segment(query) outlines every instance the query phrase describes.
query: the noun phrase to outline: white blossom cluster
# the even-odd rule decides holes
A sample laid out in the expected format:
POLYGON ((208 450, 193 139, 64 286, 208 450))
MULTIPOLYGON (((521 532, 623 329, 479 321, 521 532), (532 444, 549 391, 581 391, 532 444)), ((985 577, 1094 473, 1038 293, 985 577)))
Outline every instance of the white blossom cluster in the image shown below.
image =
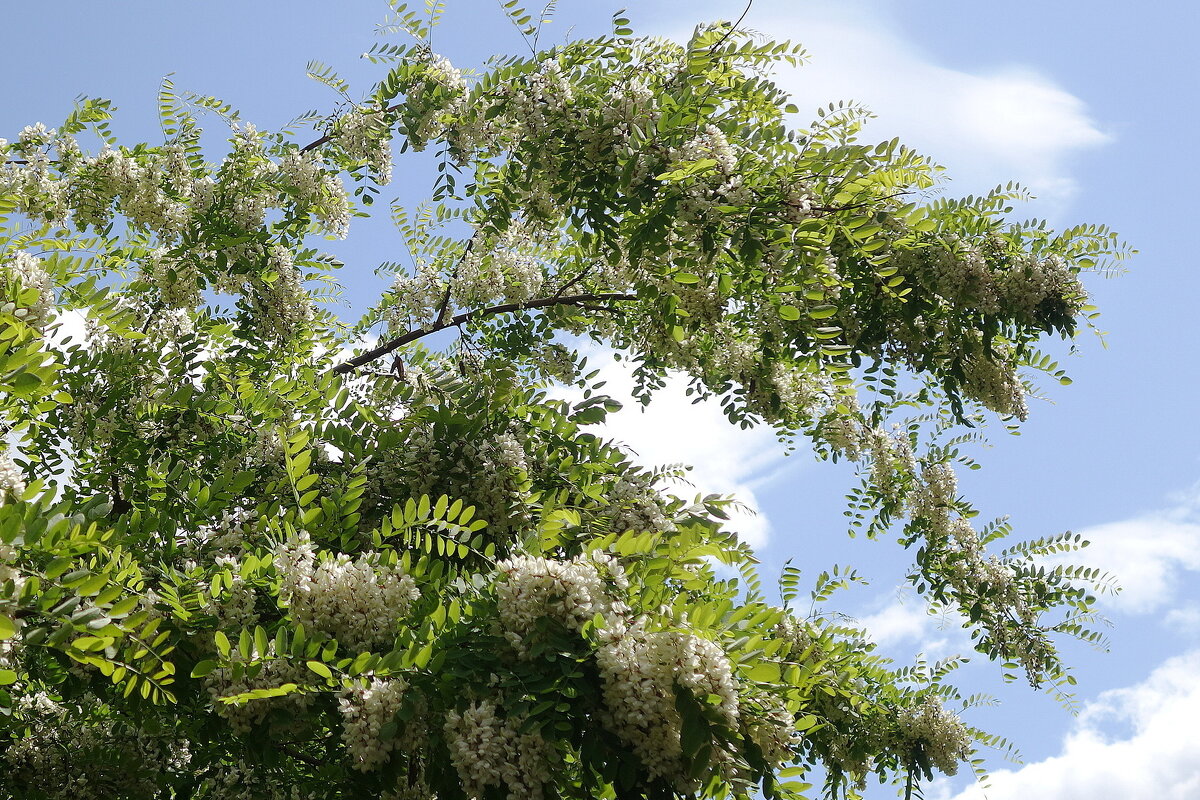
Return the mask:
MULTIPOLYGON (((445 311, 451 314, 455 308, 480 308, 503 302, 524 302, 536 297, 544 285, 544 270, 541 259, 546 255, 548 246, 531 223, 516 220, 500 236, 489 236, 477 231, 467 246, 466 252, 456 261, 449 279, 450 304, 445 311)), ((434 264, 420 259, 412 274, 398 274, 392 286, 393 303, 389 309, 389 320, 397 333, 439 321, 429 317, 441 307, 447 291, 447 280, 434 264)))
POLYGON ((957 715, 945 709, 938 697, 932 694, 925 696, 919 705, 902 709, 899 713, 899 725, 902 732, 910 741, 921 743, 932 765, 945 774, 951 776, 956 774, 960 763, 969 757, 973 737, 957 715))
POLYGON ((476 508, 475 518, 487 520, 489 530, 501 536, 528 522, 529 457, 520 432, 516 428, 489 435, 455 441, 453 449, 447 453, 443 442, 431 428, 419 427, 413 430, 403 451, 397 452, 395 462, 383 464, 380 480, 393 492, 403 491, 402 495, 436 497, 443 494, 461 499, 476 508))
MULTIPOLYGON (((23 588, 26 578, 15 564, 17 550, 13 545, 0 543, 0 593, 11 580, 13 584, 13 593, 0 599, 0 609, 14 602, 23 588)), ((20 637, 12 637, 0 641, 0 669, 16 670, 22 649, 20 637)), ((13 620, 18 629, 24 626, 20 618, 13 620)))
POLYGON ((683 767, 681 737, 682 720, 675 704, 675 685, 689 689, 700 702, 706 702, 709 695, 719 697, 718 709, 730 726, 736 728, 739 715, 739 700, 731 663, 721 648, 710 640, 682 631, 647 631, 645 619, 640 619, 626 629, 618 626, 597 652, 597 663, 601 673, 606 709, 605 724, 633 749, 651 778, 662 777, 676 785, 682 792, 695 789, 683 767))
POLYGON ((552 779, 551 769, 555 752, 553 746, 545 740, 538 729, 522 733, 520 729, 522 720, 497 716, 497 705, 488 699, 471 703, 463 712, 452 711, 447 714, 444 730, 451 759, 459 775, 465 794, 473 800, 481 800, 489 787, 497 786, 506 788, 508 800, 542 800, 544 785, 552 779))
POLYGON ((168 308, 175 309, 194 308, 201 303, 202 298, 200 273, 193 259, 179 259, 171 257, 167 247, 159 247, 151 250, 142 266, 143 277, 151 284, 157 288, 161 302, 168 308))
POLYGON ((303 286, 301 274, 294 264, 292 251, 281 245, 272 245, 268 252, 268 266, 274 279, 267 283, 256 295, 257 324, 264 338, 286 340, 294 338, 296 334, 314 315, 313 301, 303 286))
POLYGON ((747 729, 751 738, 760 749, 764 760, 773 768, 778 768, 794 758, 802 736, 796 729, 795 718, 778 698, 768 698, 765 710, 748 722, 747 729))
POLYGON ((645 477, 628 474, 619 474, 604 493, 609 505, 603 513, 612 516, 612 530, 619 532, 631 531, 668 533, 675 530, 675 524, 666 514, 661 497, 645 477))
POLYGON ((529 640, 539 619, 549 617, 577 632, 598 613, 607 618, 611 613, 625 614, 629 607, 609 597, 608 582, 621 593, 628 589, 628 581, 621 563, 610 554, 594 551, 565 561, 527 556, 515 556, 498 563, 497 570, 504 577, 497 585, 498 611, 503 634, 520 656, 529 655, 529 640))
POLYGON ((1012 253, 999 237, 993 237, 976 247, 951 234, 946 237, 944 247, 930 249, 929 268, 937 292, 948 299, 971 303, 985 313, 993 314, 1005 311, 1031 315, 1049 298, 1059 298, 1072 313, 1077 312, 1086 300, 1086 292, 1078 278, 1061 256, 1053 255, 1043 259, 1031 253, 1012 253))
POLYGON ((877 427, 867 432, 867 443, 871 457, 871 486, 888 500, 900 500, 902 487, 900 481, 900 476, 915 474, 916 464, 912 449, 911 441, 905 433, 897 428, 890 432, 877 427))
POLYGON ((379 183, 385 185, 391 182, 393 166, 391 142, 391 131, 386 117, 381 110, 355 108, 337 119, 333 135, 338 146, 350 159, 366 163, 375 174, 379 183))
POLYGON ((414 580, 397 565, 386 564, 378 554, 373 552, 362 553, 356 560, 343 553, 319 555, 306 533, 276 547, 275 556, 280 578, 280 598, 290 606, 290 617, 310 630, 320 630, 336 638, 342 646, 351 651, 363 651, 393 639, 398 621, 405 616, 419 595, 414 580))
POLYGON ((26 483, 22 473, 7 451, 0 451, 0 505, 22 494, 26 489, 26 483))
POLYGON ((42 267, 40 259, 24 251, 16 251, 0 264, 0 282, 7 284, 19 295, 31 290, 35 295, 32 302, 12 300, 6 300, 0 309, 0 313, 10 313, 35 328, 40 328, 48 321, 55 308, 54 286, 50 277, 42 267))
POLYGON ((920 480, 907 499, 909 517, 927 524, 927 557, 937 565, 937 569, 961 597, 972 597, 987 593, 990 605, 1002 611, 1002 616, 1016 621, 1019 630, 1015 633, 1003 625, 990 627, 990 633, 999 648, 1013 652, 1033 681, 1043 674, 1047 660, 1047 646, 1036 636, 1022 635, 1036 630, 1036 614, 1023 595, 1012 566, 996 556, 989 556, 980 535, 965 517, 952 513, 957 484, 953 470, 948 463, 926 465, 920 480))
POLYGON ((919 518, 927 521, 935 531, 945 533, 957 495, 957 478, 952 466, 944 461, 924 465, 921 471, 920 480, 906 499, 910 516, 915 519, 919 518))
MULTIPOLYGON (((448 119, 462 113, 468 108, 468 84, 463 72, 454 67, 450 60, 439 54, 427 52, 422 63, 423 68, 417 81, 405 88, 410 112, 415 112, 416 118, 406 125, 409 144, 418 151, 423 149, 429 139, 445 134, 463 141, 461 133, 456 129, 448 132, 446 126, 448 119)), ((477 133, 482 134, 482 127, 477 133)))
POLYGON ((218 628, 239 630, 243 628, 251 628, 258 622, 258 614, 256 609, 257 599, 255 588, 246 582, 240 573, 240 563, 236 557, 228 555, 221 555, 216 557, 214 564, 218 570, 228 570, 232 575, 232 587, 226 587, 218 597, 208 597, 205 607, 206 611, 215 617, 218 628))
POLYGON ((260 765, 248 763, 240 759, 233 763, 224 763, 206 775, 202 791, 196 797, 205 800, 318 800, 320 795, 294 785, 281 776, 269 772, 260 765))
POLYGON ((964 365, 965 375, 964 393, 987 408, 1004 416, 1011 416, 1024 421, 1028 413, 1024 387, 1005 352, 1001 350, 992 357, 980 356, 967 359, 964 365))
POLYGON ((557 59, 551 58, 542 61, 538 68, 529 74, 524 86, 505 86, 504 90, 508 95, 510 118, 518 120, 527 131, 526 135, 535 135, 546 129, 553 119, 561 116, 574 101, 574 90, 569 77, 563 70, 557 59))
POLYGON ((716 162, 715 168, 699 173, 696 179, 684 183, 684 195, 678 206, 678 219, 684 223, 703 222, 717 205, 745 205, 750 199, 748 188, 744 186, 742 176, 737 173, 737 157, 724 133, 716 125, 708 124, 704 130, 677 150, 672 152, 671 164, 685 167, 690 164, 710 159, 716 162))
POLYGON ((1016 259, 998 276, 997 285, 1009 307, 1030 315, 1049 297, 1063 297, 1071 310, 1078 310, 1086 300, 1087 294, 1077 275, 1072 271, 1061 256, 1054 255, 1041 259, 1027 253, 1016 259))
MULTIPOLYGON (((278 697, 251 700, 243 703, 226 703, 220 698, 235 696, 259 689, 274 689, 289 683, 303 685, 312 677, 303 664, 276 656, 273 640, 262 660, 256 664, 239 664, 243 669, 235 670, 232 666, 217 668, 205 678, 206 688, 214 710, 237 733, 246 734, 265 719, 272 708, 285 707, 298 715, 313 703, 313 695, 297 692, 278 697)), ((237 662, 242 659, 236 648, 231 656, 237 662)))
MULTIPOLYGON (((216 209, 233 225, 248 231, 263 227, 268 209, 292 208, 310 214, 331 234, 344 237, 349 219, 349 203, 342 180, 332 171, 325 169, 319 156, 291 153, 277 163, 263 149, 262 137, 253 125, 233 123, 232 149, 219 166, 216 179, 189 164, 182 142, 175 142, 140 153, 106 147, 94 156, 84 156, 74 138, 39 125, 27 127, 14 147, 25 163, 10 161, 0 166, 0 193, 15 196, 20 211, 31 218, 48 223, 64 223, 70 214, 78 228, 104 229, 111 223, 114 209, 124 215, 134 230, 150 232, 166 243, 177 243, 197 217, 216 209), (58 158, 52 162, 47 148, 56 146, 58 158)), ((352 126, 346 137, 352 148, 364 138, 359 127, 352 126)))
POLYGON ((342 739, 352 759, 354 768, 366 772, 375 769, 386 761, 398 742, 397 738, 381 739, 380 729, 393 719, 408 686, 402 678, 384 679, 372 678, 364 685, 360 684, 344 690, 339 697, 338 706, 342 722, 342 739))
POLYGON ((177 535, 177 545, 188 551, 211 550, 218 553, 229 554, 236 553, 243 549, 248 535, 254 523, 255 515, 253 511, 240 506, 233 506, 223 510, 219 516, 211 522, 199 526, 195 533, 182 532, 177 535))

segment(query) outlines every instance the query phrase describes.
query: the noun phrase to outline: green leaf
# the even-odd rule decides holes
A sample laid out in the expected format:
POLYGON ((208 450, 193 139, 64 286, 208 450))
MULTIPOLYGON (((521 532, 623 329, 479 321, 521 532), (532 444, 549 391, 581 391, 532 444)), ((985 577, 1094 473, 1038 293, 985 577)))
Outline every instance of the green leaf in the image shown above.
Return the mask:
POLYGON ((16 635, 17 628, 14 620, 4 614, 0 613, 0 640, 10 639, 16 635))
POLYGON ((218 667, 218 662, 214 660, 209 659, 198 662, 192 670, 190 676, 194 678, 202 678, 212 673, 218 667))
POLYGON ((333 678, 333 672, 327 665, 319 661, 310 660, 305 663, 308 669, 319 676, 328 680, 333 678))
POLYGON ((790 305, 779 306, 778 313, 781 318, 788 321, 794 321, 800 319, 801 315, 800 310, 794 306, 790 305))

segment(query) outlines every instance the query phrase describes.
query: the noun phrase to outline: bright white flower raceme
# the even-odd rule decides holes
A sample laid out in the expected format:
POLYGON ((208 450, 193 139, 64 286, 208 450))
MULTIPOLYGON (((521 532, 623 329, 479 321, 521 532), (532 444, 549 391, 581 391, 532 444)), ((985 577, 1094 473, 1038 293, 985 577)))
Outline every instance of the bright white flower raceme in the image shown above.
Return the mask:
POLYGON ((612 556, 596 551, 565 561, 527 556, 514 556, 496 565, 503 578, 497 585, 498 607, 501 627, 505 636, 521 656, 529 656, 530 639, 538 619, 548 617, 556 620, 569 629, 578 631, 597 614, 607 617, 612 613, 625 614, 629 608, 623 603, 610 598, 607 584, 611 583, 618 592, 629 588, 622 565, 612 556))
POLYGON ((389 564, 376 552, 361 553, 356 560, 343 553, 318 555, 317 551, 305 533, 276 548, 276 564, 281 578, 280 595, 289 606, 291 618, 309 630, 324 631, 337 639, 348 651, 359 652, 394 639, 397 624, 404 618, 419 595, 414 580, 396 564, 389 564))
POLYGON ((48 321, 55 307, 54 285, 48 273, 42 268, 40 259, 24 251, 16 251, 0 262, 0 288, 7 286, 10 293, 27 297, 10 299, 0 297, 6 305, 4 309, 37 329, 48 321), (34 295, 30 300, 28 294, 34 295))
POLYGON ((933 766, 947 775, 955 775, 961 762, 965 761, 969 756, 973 739, 968 729, 956 715, 945 709, 938 697, 932 694, 926 696, 919 705, 902 709, 899 716, 900 729, 912 743, 920 743, 933 766))
POLYGON ((682 720, 675 701, 675 686, 687 689, 703 704, 711 694, 719 698, 716 708, 728 724, 736 728, 739 716, 739 697, 731 663, 720 647, 708 639, 681 631, 647 631, 645 619, 640 619, 627 628, 619 627, 610 632, 610 639, 597 652, 606 705, 605 724, 634 750, 651 778, 664 777, 682 791, 695 791, 696 785, 683 768, 681 736, 682 720))
POLYGON ((380 679, 372 678, 364 685, 356 685, 341 692, 338 705, 342 721, 342 739, 353 761, 354 768, 366 772, 375 769, 385 762, 398 743, 395 737, 381 739, 381 729, 394 718, 408 685, 402 678, 380 679))
POLYGON ((488 788, 494 786, 505 787, 509 800, 539 800, 543 797, 544 785, 551 780, 555 752, 553 746, 544 739, 537 728, 523 733, 520 729, 522 720, 499 716, 496 704, 488 699, 470 703, 462 712, 452 711, 447 714, 444 730, 452 762, 457 770, 466 795, 473 800, 481 800, 488 788))

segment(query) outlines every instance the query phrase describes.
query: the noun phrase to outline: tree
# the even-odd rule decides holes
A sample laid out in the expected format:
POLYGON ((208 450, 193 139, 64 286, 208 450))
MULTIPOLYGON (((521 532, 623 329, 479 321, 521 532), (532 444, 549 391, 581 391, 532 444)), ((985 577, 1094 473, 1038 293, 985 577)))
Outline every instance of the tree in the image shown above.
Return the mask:
POLYGON ((810 593, 815 613, 797 607, 799 572, 785 570, 777 599, 761 587, 752 553, 724 524, 731 498, 676 499, 660 486, 679 471, 643 469, 591 427, 617 411, 574 345, 595 339, 634 364, 640 398, 648 400, 673 370, 687 375, 697 396, 719 398, 731 420, 811 442, 822 457, 858 461, 864 479, 850 506, 854 524, 917 549, 912 581, 930 601, 962 613, 980 651, 1053 688, 1070 679, 1052 644, 1056 633, 1090 638, 1095 571, 1041 565, 1039 556, 1079 545, 1069 536, 987 550, 1009 531, 1002 521, 976 529, 953 472, 987 413, 1023 420, 1029 370, 1064 376, 1036 347, 1048 335, 1072 336, 1091 311, 1079 276, 1125 254, 1108 229, 1008 222, 1015 186, 978 198, 929 200, 935 165, 896 141, 868 147, 855 139, 865 111, 835 104, 803 131, 788 127, 794 108, 768 75, 772 64, 801 58, 798 47, 761 41, 727 23, 700 26, 687 44, 638 38, 619 16, 610 35, 538 50, 536 21, 508 2, 532 55, 493 58, 481 72, 464 76, 430 46, 439 3, 426 16, 395 5, 396 41, 371 50, 384 75, 361 100, 323 64, 309 70, 344 99, 327 115, 306 115, 278 133, 258 130, 223 101, 161 87, 162 143, 122 145, 109 134, 110 103, 85 99, 56 130, 33 124, 1 147, 0 408, 9 446, 0 465, 0 702, 5 794, 12 797, 391 797, 396 798, 803 797, 810 772, 834 795, 877 773, 910 791, 935 769, 951 774, 991 737, 958 720, 948 664, 895 670, 823 605, 854 572, 824 572, 810 593), (387 265, 395 285, 354 325, 327 310, 339 262, 319 251, 321 236, 343 237, 390 180, 394 151, 439 164, 429 203, 390 210, 409 259, 387 265), (226 143, 202 137, 202 116, 232 131, 226 143), (582 400, 554 400, 547 387, 573 385, 582 400))

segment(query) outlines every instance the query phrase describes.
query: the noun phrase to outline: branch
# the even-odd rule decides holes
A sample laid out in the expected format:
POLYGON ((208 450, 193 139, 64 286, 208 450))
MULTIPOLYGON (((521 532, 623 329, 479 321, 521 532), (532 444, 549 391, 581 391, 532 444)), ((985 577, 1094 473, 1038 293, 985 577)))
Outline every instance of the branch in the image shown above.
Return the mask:
POLYGON ((629 301, 637 299, 637 295, 630 293, 592 293, 576 295, 547 297, 524 302, 509 303, 461 313, 449 319, 440 320, 429 327, 411 330, 371 350, 335 366, 331 371, 335 374, 345 374, 386 355, 411 342, 448 328, 456 327, 495 315, 533 309, 564 305, 582 306, 601 301, 629 301))
MULTIPOLYGON (((319 138, 300 148, 300 153, 306 153, 320 146, 329 142, 336 137, 337 132, 331 132, 319 138)), ((382 109, 372 109, 370 113, 393 113, 403 107, 403 103, 398 103, 382 109)))

